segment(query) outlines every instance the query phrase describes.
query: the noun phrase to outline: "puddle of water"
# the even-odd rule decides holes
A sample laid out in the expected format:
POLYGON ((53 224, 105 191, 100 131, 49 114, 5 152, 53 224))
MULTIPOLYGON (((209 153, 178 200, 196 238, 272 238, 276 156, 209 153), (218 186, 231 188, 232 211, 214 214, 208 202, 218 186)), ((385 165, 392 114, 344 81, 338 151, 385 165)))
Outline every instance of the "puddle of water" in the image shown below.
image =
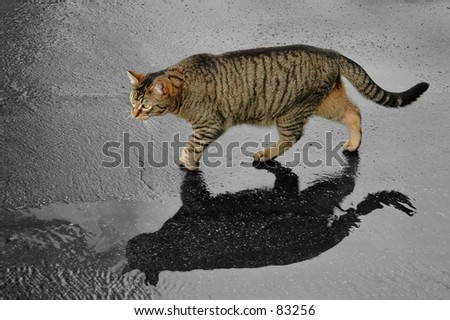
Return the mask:
POLYGON ((189 172, 185 174, 181 187, 180 197, 168 197, 149 202, 115 201, 73 204, 55 204, 41 208, 31 208, 18 212, 22 217, 5 224, 0 231, 4 239, 2 249, 2 268, 7 276, 8 289, 3 294, 9 298, 53 297, 78 298, 105 297, 109 298, 156 297, 160 273, 164 271, 180 271, 255 268, 277 265, 288 265, 316 257, 341 242, 361 222, 359 217, 387 205, 411 215, 414 209, 407 196, 395 191, 382 191, 369 194, 357 205, 343 210, 340 205, 354 190, 359 158, 358 153, 347 156, 347 165, 333 175, 325 175, 303 190, 299 188, 299 176, 278 162, 257 166, 258 172, 264 172, 274 176, 275 180, 271 187, 240 190, 236 192, 211 193, 201 172, 189 172))
POLYGON ((1 251, 0 268, 5 275, 5 281, 2 285, 0 297, 13 299, 58 298, 68 299, 113 298, 149 298, 154 292, 143 285, 143 276, 135 271, 122 276, 121 272, 125 264, 125 246, 129 239, 143 232, 155 232, 179 209, 181 202, 177 196, 149 202, 115 201, 73 204, 55 204, 40 208, 30 208, 14 213, 13 219, 4 220, 0 229, 1 251))
POLYGON ((259 169, 270 172, 276 178, 272 188, 260 188, 215 194, 211 193, 206 184, 202 173, 192 172, 186 174, 181 187, 181 197, 183 205, 174 216, 170 219, 156 232, 140 234, 129 241, 126 250, 129 269, 138 269, 145 272, 147 283, 158 286, 160 272, 165 271, 176 271, 209 270, 239 268, 257 268, 276 265, 287 265, 314 258, 335 246, 350 234, 351 230, 359 225, 360 217, 385 206, 391 206, 411 216, 415 209, 408 197, 397 191, 381 191, 367 194, 364 199, 353 207, 344 209, 339 206, 354 190, 359 161, 358 154, 347 155, 347 166, 333 175, 327 175, 319 179, 303 190, 299 190, 299 177, 291 170, 274 161, 269 165, 261 165, 259 169))

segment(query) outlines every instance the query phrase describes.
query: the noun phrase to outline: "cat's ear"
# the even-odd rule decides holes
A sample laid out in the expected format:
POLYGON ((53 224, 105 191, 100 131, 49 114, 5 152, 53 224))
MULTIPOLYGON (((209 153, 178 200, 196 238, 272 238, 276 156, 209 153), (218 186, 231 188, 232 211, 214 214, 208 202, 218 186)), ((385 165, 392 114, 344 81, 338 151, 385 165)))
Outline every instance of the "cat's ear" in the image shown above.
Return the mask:
POLYGON ((133 85, 137 85, 142 81, 145 76, 145 74, 140 73, 131 71, 127 71, 128 76, 132 84, 133 85))
POLYGON ((164 96, 162 95, 167 95, 170 97, 174 96, 174 89, 173 85, 169 79, 163 78, 161 78, 157 80, 155 85, 154 86, 154 92, 159 95, 164 96))

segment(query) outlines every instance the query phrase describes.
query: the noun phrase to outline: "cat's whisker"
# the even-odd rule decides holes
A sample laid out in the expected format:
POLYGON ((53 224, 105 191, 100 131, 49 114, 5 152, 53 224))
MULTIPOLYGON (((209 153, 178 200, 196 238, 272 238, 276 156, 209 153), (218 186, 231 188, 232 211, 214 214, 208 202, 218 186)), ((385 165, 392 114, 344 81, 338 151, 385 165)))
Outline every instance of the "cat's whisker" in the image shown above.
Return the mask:
POLYGON ((131 125, 132 119, 132 115, 130 114, 125 118, 128 119, 128 120, 131 125))
POLYGON ((151 120, 153 119, 148 119, 146 122, 147 126, 150 127, 150 131, 157 131, 157 127, 155 123, 151 120))

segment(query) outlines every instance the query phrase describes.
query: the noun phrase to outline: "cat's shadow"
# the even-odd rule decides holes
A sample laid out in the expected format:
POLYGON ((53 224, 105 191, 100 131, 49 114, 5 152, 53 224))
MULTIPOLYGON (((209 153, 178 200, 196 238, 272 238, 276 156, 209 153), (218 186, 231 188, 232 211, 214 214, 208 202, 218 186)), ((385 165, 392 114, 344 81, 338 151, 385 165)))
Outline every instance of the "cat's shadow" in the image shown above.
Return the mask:
POLYGON ((129 241, 126 250, 128 265, 127 270, 138 269, 146 273, 146 283, 157 285, 160 271, 188 271, 196 269, 209 270, 223 268, 254 268, 272 265, 285 265, 313 258, 333 247, 343 240, 360 221, 359 217, 385 205, 391 205, 409 215, 415 213, 408 197, 398 191, 383 191, 370 194, 354 208, 344 210, 340 208, 340 204, 354 189, 359 160, 358 153, 346 154, 347 166, 333 176, 324 177, 303 191, 299 190, 298 176, 289 169, 276 162, 257 165, 257 169, 266 170, 274 174, 276 178, 273 189, 254 189, 212 196, 208 191, 201 172, 187 172, 181 187, 182 208, 156 232, 138 235, 129 241), (336 210, 342 214, 336 215, 336 210))

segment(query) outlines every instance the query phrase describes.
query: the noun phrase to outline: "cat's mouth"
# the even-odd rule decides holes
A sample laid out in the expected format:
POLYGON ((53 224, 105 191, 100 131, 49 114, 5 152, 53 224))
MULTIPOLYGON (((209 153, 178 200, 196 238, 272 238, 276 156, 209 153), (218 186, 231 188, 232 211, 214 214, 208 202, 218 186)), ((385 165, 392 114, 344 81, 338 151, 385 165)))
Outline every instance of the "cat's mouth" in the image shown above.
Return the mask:
POLYGON ((148 119, 151 117, 147 114, 145 114, 141 112, 137 113, 132 113, 132 117, 136 119, 136 120, 140 120, 143 121, 148 119))
POLYGON ((134 118, 140 120, 147 120, 150 116, 146 114, 143 113, 142 109, 132 109, 131 113, 134 118))
POLYGON ((142 120, 142 121, 146 120, 150 118, 150 116, 145 114, 139 113, 141 114, 135 115, 136 114, 131 115, 134 116, 132 117, 138 120, 142 120))

